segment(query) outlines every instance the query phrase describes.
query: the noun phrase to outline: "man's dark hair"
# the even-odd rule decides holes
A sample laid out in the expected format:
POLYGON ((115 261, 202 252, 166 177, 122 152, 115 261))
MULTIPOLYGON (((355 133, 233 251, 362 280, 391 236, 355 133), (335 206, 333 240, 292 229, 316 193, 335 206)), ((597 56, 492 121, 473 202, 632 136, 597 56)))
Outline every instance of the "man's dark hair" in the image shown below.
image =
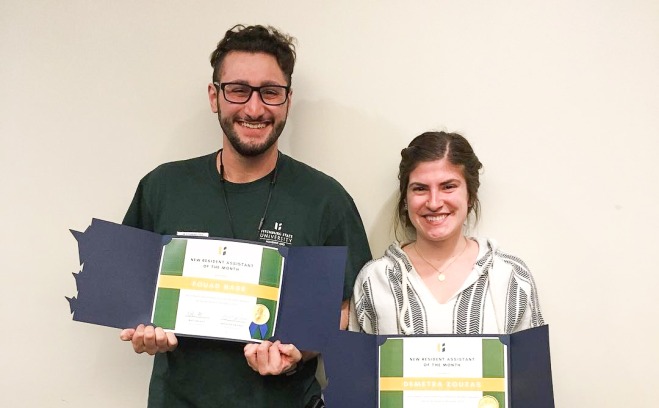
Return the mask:
POLYGON ((210 57, 210 62, 213 69, 213 82, 220 82, 220 72, 222 63, 227 54, 232 51, 239 51, 253 53, 265 53, 275 57, 280 68, 286 77, 289 87, 291 84, 296 55, 294 42, 294 38, 277 30, 274 27, 257 25, 252 26, 236 25, 227 31, 224 37, 218 44, 216 48, 212 53, 210 57))

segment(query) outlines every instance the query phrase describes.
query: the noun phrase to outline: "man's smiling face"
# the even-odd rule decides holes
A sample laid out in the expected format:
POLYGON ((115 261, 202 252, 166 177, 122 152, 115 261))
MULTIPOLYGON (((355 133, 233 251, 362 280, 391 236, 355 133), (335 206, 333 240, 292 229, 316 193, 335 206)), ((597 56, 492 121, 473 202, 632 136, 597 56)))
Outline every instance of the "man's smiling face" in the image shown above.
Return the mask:
MULTIPOLYGON (((219 121, 224 133, 232 147, 240 154, 244 156, 257 156, 269 150, 277 141, 286 123, 287 116, 291 101, 290 96, 284 104, 276 106, 264 104, 258 92, 252 95, 246 103, 240 104, 228 102, 224 97, 220 89, 210 85, 209 90, 209 98, 213 112, 218 113, 219 121)), ((288 86, 286 78, 279 66, 275 57, 269 54, 232 51, 224 59, 221 66, 219 83, 241 83, 257 87, 269 85, 288 86)))

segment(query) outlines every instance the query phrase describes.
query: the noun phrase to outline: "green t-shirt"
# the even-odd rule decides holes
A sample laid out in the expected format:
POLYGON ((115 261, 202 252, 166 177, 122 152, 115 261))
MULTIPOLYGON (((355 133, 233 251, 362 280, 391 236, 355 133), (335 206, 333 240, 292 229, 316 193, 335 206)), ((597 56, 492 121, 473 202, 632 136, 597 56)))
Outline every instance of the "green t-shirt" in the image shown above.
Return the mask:
MULTIPOLYGON (((234 238, 290 246, 348 246, 348 256, 344 284, 344 300, 351 296, 356 274, 371 256, 362 222, 352 199, 337 181, 326 175, 283 154, 279 157, 276 172, 251 183, 238 184, 222 181, 216 167, 217 152, 207 156, 161 165, 142 179, 123 223, 165 235, 187 232, 204 232, 213 237, 234 238), (259 222, 266 213, 260 231, 259 222)), ((303 370, 289 376, 262 376, 252 370, 245 361, 242 344, 229 342, 180 337, 177 350, 155 356, 149 395, 149 407, 303 407, 310 396, 321 394, 315 378, 316 361, 306 364, 303 370)))

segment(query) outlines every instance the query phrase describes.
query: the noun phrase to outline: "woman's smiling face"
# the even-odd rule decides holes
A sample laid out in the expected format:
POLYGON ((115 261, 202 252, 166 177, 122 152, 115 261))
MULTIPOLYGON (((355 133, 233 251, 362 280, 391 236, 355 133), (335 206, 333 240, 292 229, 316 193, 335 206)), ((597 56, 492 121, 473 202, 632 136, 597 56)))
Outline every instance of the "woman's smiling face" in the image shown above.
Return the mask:
POLYGON ((417 233, 417 240, 436 241, 442 241, 462 235, 462 229, 469 211, 469 199, 466 181, 463 174, 462 166, 454 165, 445 158, 438 160, 420 162, 410 174, 406 195, 407 209, 409 217, 417 233))

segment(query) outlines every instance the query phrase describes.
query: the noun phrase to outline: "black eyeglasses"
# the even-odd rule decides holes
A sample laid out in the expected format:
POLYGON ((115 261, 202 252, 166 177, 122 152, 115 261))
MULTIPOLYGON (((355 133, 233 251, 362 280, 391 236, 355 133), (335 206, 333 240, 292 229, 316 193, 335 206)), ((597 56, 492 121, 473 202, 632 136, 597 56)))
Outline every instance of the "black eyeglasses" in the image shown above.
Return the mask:
POLYGON ((248 102, 255 91, 259 93, 261 99, 264 104, 273 106, 282 105, 287 101, 290 88, 289 86, 275 85, 269 85, 258 87, 251 86, 243 83, 221 83, 214 82, 213 84, 222 91, 225 100, 231 103, 244 104, 248 102))

